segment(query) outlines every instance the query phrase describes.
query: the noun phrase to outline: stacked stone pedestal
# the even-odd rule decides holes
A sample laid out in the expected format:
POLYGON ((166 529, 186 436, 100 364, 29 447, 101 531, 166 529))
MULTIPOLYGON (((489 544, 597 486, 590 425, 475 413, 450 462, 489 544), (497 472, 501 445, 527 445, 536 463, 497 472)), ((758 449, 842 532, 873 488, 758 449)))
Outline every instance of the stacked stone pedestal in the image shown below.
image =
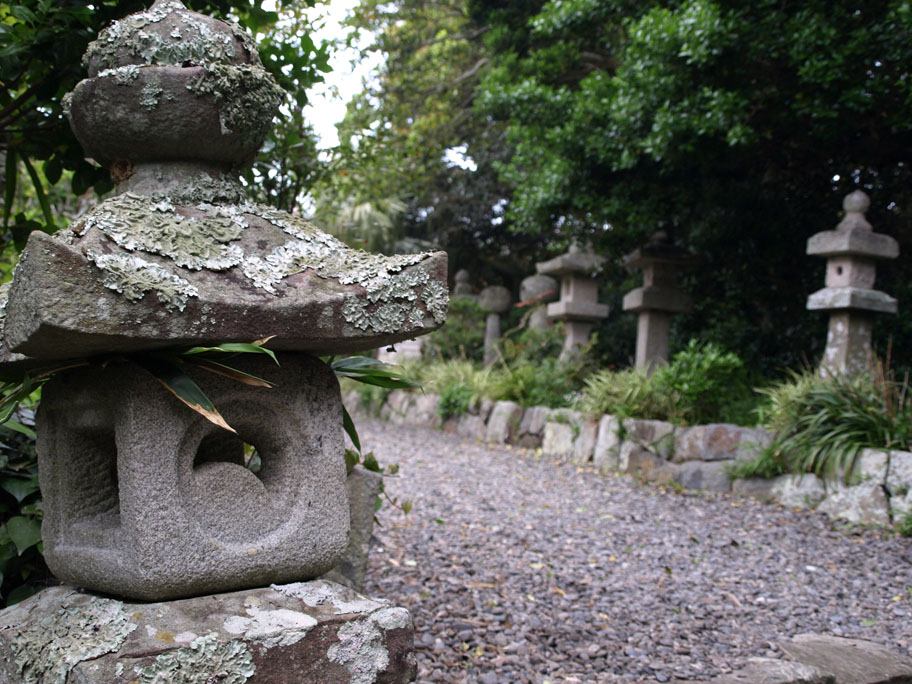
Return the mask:
POLYGON ((623 300, 623 310, 638 313, 638 325, 635 364, 637 368, 645 368, 649 373, 658 365, 668 360, 669 331, 672 314, 688 312, 691 307, 690 298, 676 287, 675 278, 678 270, 690 260, 689 255, 682 249, 672 244, 664 232, 657 232, 648 244, 625 257, 625 264, 629 270, 639 269, 643 270, 643 286, 628 293, 623 300))
POLYGON ((865 192, 856 191, 846 196, 844 201, 845 217, 835 230, 816 233, 807 242, 807 254, 827 257, 826 287, 809 296, 807 306, 809 310, 830 311, 827 343, 820 365, 821 373, 857 373, 867 371, 871 362, 871 333, 874 313, 897 313, 897 301, 893 297, 874 289, 876 274, 875 260, 894 259, 899 255, 898 242, 889 236, 873 232, 864 215, 871 203, 865 192))
POLYGON ((487 312, 484 342, 484 365, 492 365, 497 360, 497 352, 496 345, 501 336, 501 317, 509 311, 512 300, 509 290, 502 286, 488 286, 481 291, 478 302, 480 307, 487 312))

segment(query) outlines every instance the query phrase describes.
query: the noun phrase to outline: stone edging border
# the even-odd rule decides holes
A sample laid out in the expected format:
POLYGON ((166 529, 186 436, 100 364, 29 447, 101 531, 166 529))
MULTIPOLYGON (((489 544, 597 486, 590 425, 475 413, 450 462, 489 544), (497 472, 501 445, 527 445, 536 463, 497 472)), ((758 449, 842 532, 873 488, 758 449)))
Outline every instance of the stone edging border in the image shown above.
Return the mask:
MULTIPOLYGON (((912 514, 912 452, 863 449, 848 485, 840 478, 821 479, 814 475, 786 475, 767 480, 759 478, 731 481, 725 471, 733 461, 751 458, 759 447, 769 444, 773 435, 764 429, 721 424, 678 427, 664 421, 632 419, 621 420, 609 414, 596 418, 573 410, 532 407, 524 409, 514 402, 485 400, 466 414, 443 421, 437 412, 437 394, 398 390, 390 391, 379 411, 380 417, 392 423, 415 424, 440 428, 473 439, 542 450, 544 456, 564 458, 581 465, 590 462, 601 471, 631 474, 650 482, 682 486, 687 489, 729 492, 791 507, 813 509, 855 523, 889 527, 906 514, 912 514)), ((344 397, 345 404, 356 411, 360 400, 355 390, 344 397)))

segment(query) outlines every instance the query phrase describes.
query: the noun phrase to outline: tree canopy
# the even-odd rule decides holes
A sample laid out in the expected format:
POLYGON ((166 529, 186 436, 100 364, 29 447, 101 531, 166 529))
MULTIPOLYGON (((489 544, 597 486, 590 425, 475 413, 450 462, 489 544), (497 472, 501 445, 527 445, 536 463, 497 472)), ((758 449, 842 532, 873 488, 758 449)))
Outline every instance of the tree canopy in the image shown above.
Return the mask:
MULTIPOLYGON (((677 317, 673 334, 679 344, 694 336, 728 345, 767 371, 815 357, 825 340, 825 316, 805 311, 805 296, 823 286, 823 260, 804 255, 806 238, 838 223, 842 197, 857 187, 865 189, 874 201, 868 217, 876 229, 898 238, 904 255, 912 251, 910 176, 912 141, 912 4, 908 0, 836 1, 630 0, 452 0, 444 6, 459 21, 445 31, 426 18, 441 4, 410 0, 376 5, 394 18, 371 26, 380 33, 377 46, 390 56, 378 85, 356 103, 362 128, 375 122, 406 146, 388 167, 411 165, 409 150, 423 150, 422 183, 445 171, 440 155, 447 146, 464 145, 479 169, 462 173, 460 215, 474 217, 476 232, 509 243, 507 228, 535 253, 523 265, 542 257, 544 242, 563 249, 571 238, 586 240, 611 259, 603 277, 616 311, 602 330, 603 338, 632 333, 631 316, 617 312, 620 295, 635 284, 621 266, 620 257, 662 229, 697 255, 700 265, 682 278, 697 303, 693 314, 677 317), (439 45, 459 38, 458 59, 439 45), (472 74, 454 87, 454 75, 472 74), (420 18, 425 33, 411 27, 420 18)), ((912 267, 907 259, 881 265, 878 286, 908 303, 912 294, 912 267)), ((876 337, 901 349, 912 343, 910 317, 880 317, 876 337)), ((417 190, 407 171, 398 187, 419 196, 440 187, 417 190)), ((412 216, 410 229, 429 231, 419 216, 412 216)))

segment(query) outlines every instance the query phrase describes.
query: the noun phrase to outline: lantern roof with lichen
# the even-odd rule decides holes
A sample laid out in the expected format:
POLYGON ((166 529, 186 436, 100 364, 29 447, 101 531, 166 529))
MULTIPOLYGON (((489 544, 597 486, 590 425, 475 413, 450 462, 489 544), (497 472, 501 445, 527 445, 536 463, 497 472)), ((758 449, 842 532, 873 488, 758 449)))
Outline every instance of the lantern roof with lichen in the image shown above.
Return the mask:
POLYGON ((448 304, 446 254, 441 252, 386 257, 352 249, 298 216, 246 201, 236 174, 259 150, 282 100, 282 91, 261 65, 254 42, 237 26, 192 12, 175 0, 159 0, 150 9, 124 18, 102 32, 86 53, 87 76, 66 99, 69 120, 87 155, 110 167, 117 192, 57 235, 32 233, 1 311, 3 327, 0 371, 22 364, 101 354, 272 337, 271 348, 319 353, 342 353, 377 347, 430 332, 444 323, 448 304))

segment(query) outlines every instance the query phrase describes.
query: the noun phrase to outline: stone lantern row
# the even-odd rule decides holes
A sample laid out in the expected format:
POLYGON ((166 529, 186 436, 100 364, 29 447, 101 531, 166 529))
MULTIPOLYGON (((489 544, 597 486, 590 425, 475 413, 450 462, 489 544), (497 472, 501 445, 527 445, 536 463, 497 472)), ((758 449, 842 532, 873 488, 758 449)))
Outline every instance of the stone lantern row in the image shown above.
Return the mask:
MULTIPOLYGON (((874 289, 877 260, 898 258, 900 248, 894 238, 873 231, 865 216, 871 201, 863 191, 856 190, 844 198, 845 217, 834 230, 817 233, 807 241, 807 254, 827 258, 825 287, 809 296, 806 309, 830 312, 828 337, 820 368, 822 373, 856 373, 864 370, 871 359, 871 334, 873 313, 897 313, 897 299, 874 289)), ((623 263, 631 271, 642 270, 643 284, 623 297, 623 310, 638 314, 638 323, 635 365, 650 372, 668 359, 671 315, 691 311, 691 298, 676 286, 677 273, 694 262, 693 256, 674 244, 664 231, 654 233, 647 244, 624 257, 623 263)), ((538 329, 546 327, 549 319, 565 321, 566 336, 561 358, 565 360, 587 343, 594 323, 608 316, 608 306, 597 302, 597 280, 592 276, 603 264, 604 258, 573 245, 567 253, 536 265, 537 274, 523 280, 520 291, 521 301, 526 304, 538 304, 530 315, 528 327, 538 329)), ((509 291, 501 286, 488 286, 475 295, 467 270, 456 272, 453 297, 472 299, 488 312, 485 337, 485 364, 492 363, 496 357, 496 343, 500 335, 500 317, 508 311, 512 303, 509 291)))

